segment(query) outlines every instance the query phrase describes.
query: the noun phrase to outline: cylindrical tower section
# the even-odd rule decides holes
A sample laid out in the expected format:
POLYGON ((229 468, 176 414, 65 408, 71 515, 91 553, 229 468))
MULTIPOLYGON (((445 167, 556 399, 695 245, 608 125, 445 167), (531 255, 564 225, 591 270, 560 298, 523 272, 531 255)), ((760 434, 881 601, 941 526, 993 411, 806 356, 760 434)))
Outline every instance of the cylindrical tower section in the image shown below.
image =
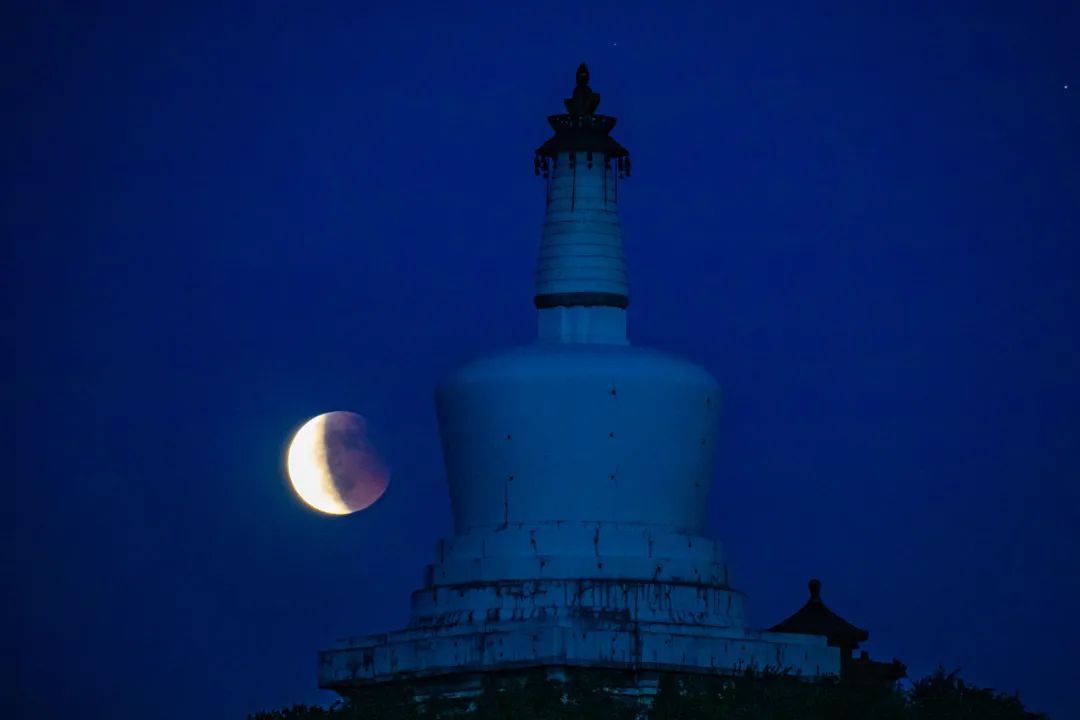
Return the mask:
POLYGON ((613 161, 599 153, 572 150, 561 152, 551 161, 548 180, 546 214, 536 273, 536 304, 538 308, 576 305, 626 307, 629 294, 621 231, 617 211, 617 172, 613 161))

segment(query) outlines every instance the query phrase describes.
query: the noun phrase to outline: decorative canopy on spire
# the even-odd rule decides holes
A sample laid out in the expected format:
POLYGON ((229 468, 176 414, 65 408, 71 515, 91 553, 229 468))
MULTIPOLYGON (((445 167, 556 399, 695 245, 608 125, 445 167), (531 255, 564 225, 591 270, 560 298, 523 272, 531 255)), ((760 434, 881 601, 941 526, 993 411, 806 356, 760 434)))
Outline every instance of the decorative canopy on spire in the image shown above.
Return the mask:
POLYGON ((630 174, 629 152, 609 135, 617 121, 616 117, 596 114, 601 96, 594 92, 588 84, 590 76, 587 64, 581 63, 576 72, 576 85, 571 97, 563 100, 567 113, 548 116, 548 123, 556 133, 535 151, 534 169, 537 175, 543 173, 546 177, 548 170, 548 160, 557 160, 560 153, 573 152, 585 152, 601 155, 604 161, 616 159, 620 175, 625 177, 630 174))
POLYGON ((825 606, 820 596, 821 580, 811 579, 808 584, 810 593, 809 601, 797 612, 785 620, 769 629, 773 632, 826 636, 829 645, 841 648, 849 652, 858 647, 859 643, 868 640, 869 635, 868 631, 858 628, 834 613, 825 606))

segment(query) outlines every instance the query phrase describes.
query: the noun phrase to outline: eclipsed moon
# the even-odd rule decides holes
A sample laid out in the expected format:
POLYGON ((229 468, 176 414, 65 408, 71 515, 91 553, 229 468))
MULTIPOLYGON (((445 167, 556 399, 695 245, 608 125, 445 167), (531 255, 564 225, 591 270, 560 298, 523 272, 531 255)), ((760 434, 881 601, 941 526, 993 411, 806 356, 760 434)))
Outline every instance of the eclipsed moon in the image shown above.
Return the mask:
POLYGON ((365 419, 357 414, 344 411, 333 411, 311 418, 294 435, 287 453, 287 472, 294 490, 308 505, 326 514, 343 515, 367 508, 382 496, 389 484, 389 471, 370 439, 365 419))

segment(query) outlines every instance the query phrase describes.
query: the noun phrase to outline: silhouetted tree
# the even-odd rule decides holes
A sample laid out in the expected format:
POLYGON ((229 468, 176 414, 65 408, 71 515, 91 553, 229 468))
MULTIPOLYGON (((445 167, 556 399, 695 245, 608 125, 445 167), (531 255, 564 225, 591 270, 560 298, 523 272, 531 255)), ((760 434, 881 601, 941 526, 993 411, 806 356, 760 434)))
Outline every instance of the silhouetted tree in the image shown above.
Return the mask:
POLYGON ((390 686, 374 686, 352 697, 332 711, 331 720, 420 720, 424 717, 421 706, 417 701, 415 689, 407 685, 392 685, 390 686))
POLYGON ((326 709, 319 707, 298 704, 281 710, 258 712, 248 715, 248 720, 337 720, 338 716, 333 709, 326 709))
POLYGON ((1026 711, 1017 696, 1012 696, 990 689, 976 688, 960 679, 958 670, 947 672, 940 666, 933 674, 916 682, 910 694, 911 713, 908 717, 912 720, 1034 720, 1047 716, 1026 711))
POLYGON ((586 672, 571 672, 564 686, 566 701, 561 718, 572 718, 584 720, 634 720, 638 714, 638 707, 635 700, 621 697, 615 693, 629 684, 629 677, 624 673, 600 669, 594 669, 586 672))
POLYGON ((282 710, 249 715, 249 720, 485 720, 755 720, 1046 720, 1046 716, 1026 711, 1018 697, 966 684, 956 672, 940 670, 914 684, 910 690, 856 676, 812 682, 778 671, 748 671, 733 677, 713 677, 663 673, 651 707, 646 711, 631 698, 625 699, 612 692, 630 680, 627 674, 593 669, 570 672, 566 682, 550 679, 544 670, 519 675, 486 677, 481 693, 472 699, 430 698, 418 703, 416 689, 406 686, 375 686, 329 709, 300 705, 282 710))
POLYGON ((563 716, 562 685, 548 679, 546 672, 538 671, 529 673, 520 678, 486 677, 483 691, 477 700, 475 712, 468 717, 480 720, 500 720, 504 718, 519 718, 523 720, 560 720, 563 716))

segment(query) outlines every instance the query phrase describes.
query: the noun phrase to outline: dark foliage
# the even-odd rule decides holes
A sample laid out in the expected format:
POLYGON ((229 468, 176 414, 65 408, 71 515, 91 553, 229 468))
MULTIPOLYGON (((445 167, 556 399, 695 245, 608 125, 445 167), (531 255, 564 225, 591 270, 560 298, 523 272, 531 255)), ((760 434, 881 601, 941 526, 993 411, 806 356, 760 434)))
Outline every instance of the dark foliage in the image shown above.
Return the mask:
POLYGON ((509 681, 490 677, 485 680, 484 690, 476 701, 475 711, 468 717, 480 720, 498 720, 502 718, 515 717, 524 720, 555 720, 560 718, 563 709, 562 698, 563 692, 561 684, 550 679, 543 672, 532 672, 521 678, 516 678, 509 681))
POLYGON ((337 720, 341 717, 335 709, 327 709, 315 706, 302 705, 298 704, 282 710, 262 712, 247 715, 249 720, 337 720))
POLYGON ((915 711, 910 717, 914 720, 1033 720, 1046 717, 1027 712, 1017 696, 1011 696, 988 689, 978 688, 964 682, 958 675, 958 671, 947 672, 940 667, 935 673, 917 682, 910 693, 912 706, 915 711))
POLYGON ((905 690, 895 686, 852 678, 809 683, 783 673, 749 671, 735 677, 713 677, 667 674, 661 676, 658 691, 650 708, 646 709, 617 693, 633 680, 628 674, 598 670, 572 672, 565 681, 553 679, 541 671, 485 679, 482 691, 472 699, 432 698, 418 703, 416 689, 408 686, 377 687, 328 709, 298 705, 284 710, 251 714, 248 720, 446 720, 451 717, 475 720, 735 720, 1046 720, 1045 716, 1027 712, 1017 697, 969 685, 954 672, 939 670, 905 690))

